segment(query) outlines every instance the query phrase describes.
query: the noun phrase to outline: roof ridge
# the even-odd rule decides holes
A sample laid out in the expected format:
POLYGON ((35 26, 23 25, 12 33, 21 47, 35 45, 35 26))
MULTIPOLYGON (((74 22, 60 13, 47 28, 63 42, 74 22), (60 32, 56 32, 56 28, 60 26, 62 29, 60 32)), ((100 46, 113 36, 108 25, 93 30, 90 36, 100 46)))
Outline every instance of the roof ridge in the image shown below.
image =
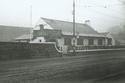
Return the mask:
MULTIPOLYGON (((73 22, 65 21, 53 19, 45 18, 41 17, 42 21, 43 20, 52 27, 56 29, 61 29, 63 31, 67 31, 72 32, 72 30, 73 22)), ((98 33, 95 29, 91 28, 93 27, 87 24, 80 23, 76 23, 76 28, 77 26, 76 32, 83 33, 91 33, 98 34, 98 33)))
MULTIPOLYGON (((41 17, 41 19, 44 19, 57 21, 63 22, 74 23, 70 21, 61 20, 48 18, 41 17)), ((80 24, 89 26, 89 25, 82 23, 75 22, 77 23, 75 24, 80 24)))
POLYGON ((20 26, 8 25, 0 25, 1 28, 1 26, 4 27, 10 27, 21 28, 29 28, 30 29, 32 27, 28 27, 20 26))

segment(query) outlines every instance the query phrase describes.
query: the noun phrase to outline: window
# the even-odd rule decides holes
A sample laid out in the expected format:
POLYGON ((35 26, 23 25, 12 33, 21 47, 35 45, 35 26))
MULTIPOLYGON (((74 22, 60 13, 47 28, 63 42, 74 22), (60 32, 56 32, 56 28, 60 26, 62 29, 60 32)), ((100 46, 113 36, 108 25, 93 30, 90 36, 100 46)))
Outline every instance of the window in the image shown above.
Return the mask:
POLYGON ((103 40, 102 39, 98 39, 98 45, 103 45, 103 40))
POLYGON ((112 38, 108 39, 108 45, 112 45, 112 39, 110 39, 112 38))
POLYGON ((90 45, 94 45, 94 40, 93 39, 89 39, 88 45, 89 44, 90 45))
POLYGON ((71 38, 64 38, 64 44, 67 45, 71 45, 71 38))
POLYGON ((83 45, 83 39, 82 38, 78 38, 77 41, 77 45, 83 45))

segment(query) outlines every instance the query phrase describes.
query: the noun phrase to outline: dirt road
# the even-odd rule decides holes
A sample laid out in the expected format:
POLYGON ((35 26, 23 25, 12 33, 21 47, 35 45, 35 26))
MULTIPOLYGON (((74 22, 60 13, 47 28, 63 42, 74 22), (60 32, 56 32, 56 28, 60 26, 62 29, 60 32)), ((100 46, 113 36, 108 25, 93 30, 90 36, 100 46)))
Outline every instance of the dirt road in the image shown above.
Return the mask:
MULTIPOLYGON (((116 51, 112 52, 104 53, 79 56, 63 57, 57 58, 39 59, 22 60, 10 61, 1 61, 0 64, 0 83, 45 83, 46 81, 50 81, 48 82, 52 83, 52 81, 68 81, 68 83, 71 82, 71 83, 76 82, 78 83, 78 81, 82 83, 98 83, 96 82, 103 83, 107 83, 106 79, 109 79, 105 77, 111 76, 117 73, 123 72, 125 69, 125 51, 116 51)), ((116 79, 111 80, 110 78, 110 83, 116 79)), ((124 76, 123 74, 122 77, 124 76)), ((115 77, 117 77, 116 75, 115 77)))

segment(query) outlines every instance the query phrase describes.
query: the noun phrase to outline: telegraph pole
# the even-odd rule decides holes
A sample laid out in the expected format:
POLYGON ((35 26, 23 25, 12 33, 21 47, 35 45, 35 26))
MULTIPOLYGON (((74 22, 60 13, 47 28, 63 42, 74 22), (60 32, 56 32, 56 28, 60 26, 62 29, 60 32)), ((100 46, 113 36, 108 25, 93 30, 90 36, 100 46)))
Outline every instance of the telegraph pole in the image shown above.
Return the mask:
POLYGON ((76 55, 75 45, 76 43, 76 37, 75 34, 76 36, 75 31, 76 33, 75 28, 76 28, 75 23, 75 0, 73 0, 73 46, 72 44, 73 48, 73 55, 76 55))
POLYGON ((32 33, 33 35, 32 30, 32 4, 30 7, 30 24, 31 28, 30 35, 30 43, 32 40, 32 33))
POLYGON ((73 0, 73 37, 75 37, 75 0, 73 0))
POLYGON ((30 7, 30 25, 32 28, 32 4, 30 7))

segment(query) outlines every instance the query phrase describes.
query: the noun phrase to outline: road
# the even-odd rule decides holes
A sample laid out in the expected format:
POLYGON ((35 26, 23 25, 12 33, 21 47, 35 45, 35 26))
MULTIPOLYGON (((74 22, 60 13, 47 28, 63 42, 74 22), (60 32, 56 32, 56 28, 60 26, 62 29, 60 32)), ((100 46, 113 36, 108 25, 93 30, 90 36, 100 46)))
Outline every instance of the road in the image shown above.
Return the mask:
POLYGON ((52 83, 52 81, 55 83, 55 81, 60 81, 60 83, 64 81, 66 82, 67 81, 73 83, 73 82, 76 83, 80 82, 83 83, 114 83, 114 81, 117 83, 121 82, 120 83, 124 82, 125 83, 124 78, 125 80, 125 63, 125 51, 116 51, 112 52, 107 52, 95 54, 79 56, 66 56, 58 58, 35 59, 25 60, 7 61, 1 61, 0 64, 0 83, 48 83, 48 82, 52 83))

